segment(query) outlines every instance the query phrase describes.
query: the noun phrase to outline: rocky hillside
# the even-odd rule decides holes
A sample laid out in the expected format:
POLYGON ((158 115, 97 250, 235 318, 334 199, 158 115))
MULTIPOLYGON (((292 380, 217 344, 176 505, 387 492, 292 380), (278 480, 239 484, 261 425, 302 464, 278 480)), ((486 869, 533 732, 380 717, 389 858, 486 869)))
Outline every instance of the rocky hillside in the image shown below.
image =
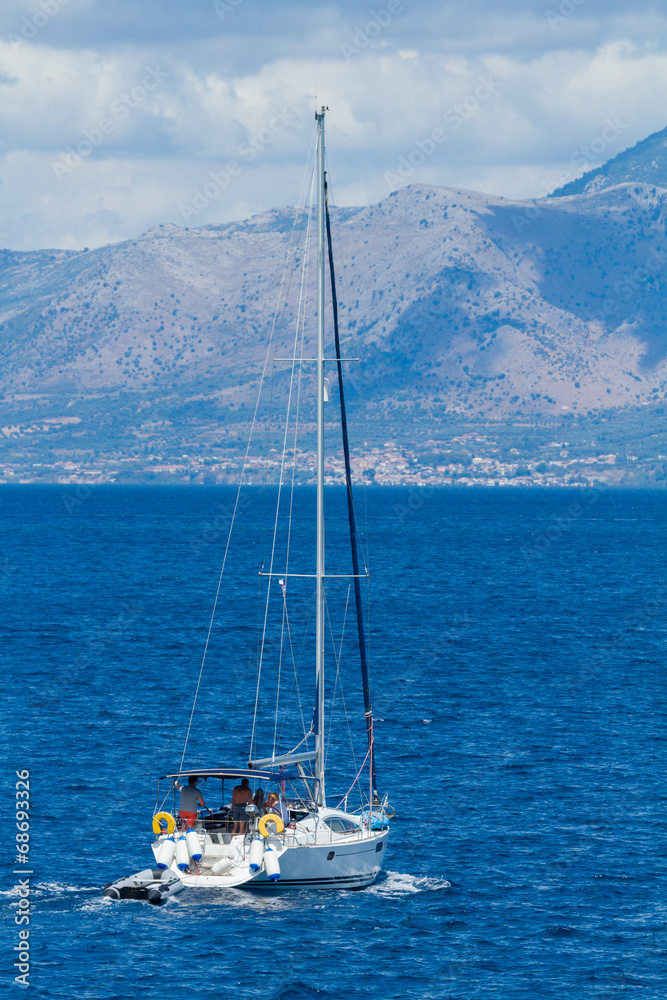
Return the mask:
POLYGON ((580 178, 567 184, 552 193, 551 197, 558 197, 594 193, 610 187, 625 183, 641 183, 667 188, 667 128, 651 135, 597 168, 588 171, 580 178))
MULTIPOLYGON (((361 357, 367 425, 372 434, 397 441, 437 441, 442 427, 453 420, 502 425, 558 425, 563 420, 658 406, 667 388, 667 237, 667 190, 635 181, 588 194, 519 203, 476 193, 413 185, 368 208, 339 211, 335 225, 343 334, 348 355, 361 357)), ((68 455, 91 461, 115 455, 206 455, 240 448, 254 402, 288 256, 288 294, 278 315, 274 354, 290 353, 298 308, 295 273, 302 267, 302 250, 289 252, 293 212, 273 211, 244 222, 189 230, 163 225, 132 241, 83 252, 2 253, 0 279, 0 420, 4 428, 0 461, 37 463, 68 455)), ((312 341, 313 281, 305 306, 305 356, 312 341)), ((273 379, 281 386, 285 366, 277 363, 273 379)))

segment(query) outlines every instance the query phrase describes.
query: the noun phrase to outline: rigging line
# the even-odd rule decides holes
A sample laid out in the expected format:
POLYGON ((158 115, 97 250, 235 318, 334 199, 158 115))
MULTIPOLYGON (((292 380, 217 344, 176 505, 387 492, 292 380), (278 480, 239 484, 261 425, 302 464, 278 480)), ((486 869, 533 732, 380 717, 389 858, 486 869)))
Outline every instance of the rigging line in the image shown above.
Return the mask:
MULTIPOLYGON (((359 416, 360 443, 359 447, 361 467, 360 474, 364 506, 364 531, 360 532, 355 509, 355 522, 357 526, 358 542, 363 554, 364 566, 368 567, 368 529, 367 492, 365 480, 365 474, 366 464, 364 450, 365 446, 364 427, 364 409, 362 389, 363 383, 363 359, 359 361, 359 379, 357 389, 359 416)), ((340 222, 337 212, 333 217, 333 230, 338 250, 339 260, 345 259, 340 232, 340 222)), ((346 268, 342 267, 342 274, 348 317, 351 313, 351 293, 346 268)), ((335 208, 336 202, 327 159, 327 182, 331 195, 331 205, 335 208)))
MULTIPOLYGON (((340 670, 340 654, 336 647, 326 594, 325 595, 324 601, 326 617, 329 626, 329 630, 334 657, 336 664, 336 673, 334 681, 333 692, 330 713, 330 720, 325 750, 325 769, 327 761, 332 729, 333 729, 333 721, 336 693, 338 685, 340 670)), ((347 615, 347 603, 345 609, 345 619, 347 615)), ((341 634, 341 652, 343 637, 341 634)), ((324 719, 321 724, 324 726, 324 719)))
MULTIPOLYGON (((364 436, 363 423, 363 401, 361 389, 363 382, 361 375, 363 366, 363 359, 359 358, 359 382, 357 388, 360 430, 360 443, 359 447, 361 464, 360 474, 364 503, 364 532, 360 530, 358 520, 354 511, 357 534, 357 542, 362 551, 362 558, 366 569, 368 565, 368 543, 367 494, 365 480, 364 436)), ((337 246, 338 260, 345 259, 340 232, 340 222, 336 211, 332 217, 331 229, 337 246)), ((351 313, 351 296, 346 268, 342 267, 342 274, 348 317, 351 313)), ((328 169, 326 179, 328 190, 332 194, 329 200, 333 209, 336 205, 330 173, 328 169)))
MULTIPOLYGON (((343 685, 341 677, 340 686, 340 691, 344 714, 348 731, 348 735, 350 740, 351 754, 354 768, 356 768, 356 757, 354 749, 354 742, 349 720, 349 714, 347 710, 343 685)), ((348 593, 346 601, 345 613, 343 625, 343 633, 345 628, 345 623, 347 615, 351 585, 348 585, 348 593)), ((341 634, 341 658, 342 656, 342 652, 343 634, 341 634)))
MULTIPOLYGON (((291 374, 286 413, 286 417, 281 458, 280 472, 271 564, 272 571, 277 538, 280 502, 285 470, 290 415, 292 407, 292 395, 294 383, 294 371, 298 358, 299 328, 304 329, 307 300, 307 274, 309 262, 310 225, 306 233, 306 243, 302 265, 302 277, 296 322, 291 374)), ((283 651, 283 641, 285 622, 285 598, 283 594, 283 618, 279 651, 279 661, 274 728, 274 754, 278 720, 283 651)), ((291 532, 293 487, 289 498, 290 500, 286 560, 286 574, 288 569, 291 532)), ((297 378, 297 398, 295 424, 298 418, 301 384, 301 365, 299 365, 299 374, 297 378)), ((303 358, 303 333, 301 339, 301 355, 303 358)), ((267 596, 270 592, 270 582, 267 596)))
MULTIPOLYGON (((339 390, 343 443, 348 503, 348 516, 351 522, 350 527, 353 564, 358 566, 357 557, 357 545, 361 548, 364 567, 367 573, 367 556, 353 501, 347 413, 345 398, 341 358, 337 287, 334 265, 331 219, 329 208, 329 190, 331 186, 327 175, 325 183, 326 218, 331 287, 332 308, 334 316, 334 330, 339 390)), ((365 651, 360 649, 362 664, 362 673, 364 669, 365 651)), ((362 484, 364 479, 363 458, 363 433, 362 436, 362 484)), ((360 604, 356 590, 355 597, 359 614, 360 604)), ((356 568, 354 574, 359 574, 356 568)))
MULTIPOLYGON (((274 754, 276 744, 282 736, 286 718, 294 687, 296 676, 296 668, 289 615, 287 607, 287 602, 285 594, 283 594, 283 599, 284 619, 286 623, 286 627, 290 651, 290 657, 293 667, 294 675, 288 696, 286 705, 284 710, 283 721, 279 734, 276 737, 277 720, 278 712, 276 706, 276 720, 274 730, 274 754)), ((297 682, 297 691, 302 720, 302 724, 305 732, 305 723, 303 716, 297 682)), ((280 681, 277 689, 279 690, 280 681)))
MULTIPOLYGON (((311 160, 314 147, 317 141, 316 135, 313 135, 305 165, 299 192, 298 204, 295 210, 295 218, 285 259, 285 271, 287 271, 292 252, 295 254, 295 261, 289 272, 289 280, 284 299, 280 322, 278 329, 282 330, 286 312, 293 279, 296 272, 296 253, 298 248, 302 243, 304 225, 310 227, 311 219, 315 167, 311 160), (295 247, 293 252, 298 219, 300 221, 299 232, 295 247), (304 191, 306 191, 306 195, 304 199, 304 191)), ((280 296, 279 295, 278 308, 280 304, 280 296)))
MULTIPOLYGON (((293 359, 286 411, 285 437, 289 428, 289 417, 294 379, 294 370, 296 363, 296 342, 298 342, 298 330, 304 294, 304 281, 303 277, 308 257, 307 248, 309 246, 311 226, 310 221, 312 215, 311 211, 306 231, 306 250, 302 264, 302 279, 295 332, 295 346, 293 350, 293 359)), ((271 577, 269 577, 266 596, 261 646, 259 658, 259 664, 249 758, 252 759, 257 719, 257 712, 262 669, 271 592, 271 577)), ((276 551, 281 489, 284 473, 285 444, 283 442, 283 450, 280 469, 278 494, 274 524, 270 563, 269 569, 272 574, 276 551)), ((311 200, 314 189, 314 185, 311 185, 311 200)), ((315 169, 313 164, 313 175, 315 169)))
MULTIPOLYGON (((285 468, 291 404, 292 385, 294 380, 294 368, 297 361, 303 361, 303 333, 307 308, 307 273, 309 261, 309 240, 310 230, 308 230, 302 270, 302 281, 295 333, 294 353, 292 360, 292 379, 287 407, 286 422, 281 460, 281 472, 279 484, 279 496, 283 486, 283 476, 285 468), (299 326, 302 330, 301 341, 301 359, 297 357, 297 351, 299 326)), ((292 481, 288 514, 288 524, 285 572, 287 577, 289 565, 294 488, 294 476, 296 456, 296 449, 302 376, 302 364, 298 364, 299 370, 297 378, 296 411, 294 420, 295 434, 292 461, 292 481)), ((291 645, 285 593, 283 591, 283 617, 281 627, 274 730, 273 752, 275 756, 283 655, 283 641, 286 620, 291 645)), ((277 532, 278 514, 276 518, 275 532, 277 532)))
MULTIPOLYGON (((346 259, 343 250, 343 245, 340 236, 340 224, 337 212, 334 218, 334 227, 335 235, 338 251, 338 260, 346 259)), ((351 294, 345 267, 342 268, 342 278, 345 290, 345 294, 346 306, 349 313, 351 309, 351 294)), ((331 203, 334 208, 336 205, 333 183, 331 180, 331 173, 329 169, 328 157, 325 149, 327 176, 327 181, 331 194, 331 203)))
MULTIPOLYGON (((373 726, 369 671, 366 650, 366 640, 363 616, 363 608, 360 582, 357 543, 357 531, 353 497, 348 434, 341 356, 335 274, 328 196, 327 179, 325 175, 324 184, 326 231, 328 249, 335 347, 336 351, 344 457, 349 530, 354 579, 355 604, 357 615, 357 625, 367 736, 369 748, 372 744, 372 734, 373 726)), ((371 754, 370 764, 373 788, 376 788, 375 756, 371 754)))
MULTIPOLYGON (((289 264, 295 239, 295 234, 299 223, 299 236, 296 242, 296 247, 300 245, 305 222, 309 220, 308 204, 304 204, 304 192, 307 180, 309 192, 313 182, 313 170, 308 170, 316 138, 313 134, 301 181, 291 234, 285 258, 284 275, 289 270, 289 278, 285 293, 278 331, 282 330, 294 274, 296 270, 295 264, 290 268, 289 264)), ((270 401, 269 422, 267 434, 267 459, 265 467, 264 500, 260 545, 260 557, 263 552, 263 544, 265 523, 268 465, 269 443, 272 415, 275 368, 275 357, 272 366, 272 384, 270 401)), ((280 303, 282 299, 282 284, 276 309, 280 309, 280 303)), ((308 194, 307 199, 312 200, 312 195, 308 194)))
MULTIPOLYGON (((303 373, 304 344, 308 297, 307 279, 309 263, 310 231, 308 231, 304 253, 302 290, 305 289, 303 296, 303 310, 299 302, 300 315, 297 320, 294 356, 292 360, 293 370, 295 362, 299 361, 298 368, 291 469, 291 481, 289 499, 285 563, 285 576, 287 580, 291 550, 292 527, 297 454, 297 446, 299 429, 301 396, 303 373), (297 357, 297 346, 300 342, 300 357, 297 357), (300 324, 301 336, 299 341, 298 334, 300 324)), ((296 679, 296 667, 290 625, 285 594, 283 591, 284 613, 286 617, 291 659, 296 679)), ((276 745, 280 688, 280 673, 279 671, 274 729, 274 754, 276 745)), ((287 443, 287 426, 283 446, 282 465, 285 463, 287 443)), ((303 726, 305 732, 305 725, 297 681, 297 691, 303 726)), ((282 666, 282 639, 284 629, 281 633, 281 655, 280 662, 282 666)), ((288 699, 288 706, 294 686, 293 682, 288 699)), ((282 480, 278 489, 282 489, 282 480)))
MULTIPOLYGON (((353 765, 356 769, 356 757, 354 747, 354 741, 349 719, 350 718, 347 709, 342 679, 340 681, 340 692, 344 715, 348 732, 348 735, 350 742, 351 753, 353 765)), ((342 655, 342 645, 343 637, 341 634, 341 657, 342 655)), ((348 584, 348 596, 347 600, 349 603, 349 593, 350 587, 348 584)), ((347 609, 348 605, 346 602, 345 617, 347 616, 347 609)), ((333 720, 333 708, 332 710, 332 722, 333 720)), ((342 626, 344 631, 345 622, 342 626)))
POLYGON ((164 805, 172 791, 173 786, 170 786, 167 790, 163 799, 159 807, 157 805, 157 797, 156 799, 156 803, 154 815, 159 812, 164 808, 164 805))
MULTIPOLYGON (((300 693, 300 689, 298 681, 298 668, 302 659, 309 627, 312 616, 316 598, 313 596, 308 617, 305 626, 298 658, 294 665, 294 675, 288 699, 288 705, 291 698, 292 691, 296 686, 297 695, 303 730, 306 737, 312 732, 312 723, 307 734, 300 693)), ((284 728, 286 718, 285 716, 279 737, 282 737, 282 732, 284 728)), ((291 641, 291 632, 290 634, 290 643, 291 641)))
POLYGON ((314 735, 312 729, 300 740, 300 742, 287 753, 292 754, 294 753, 303 745, 310 735, 314 735))
MULTIPOLYGON (((260 566, 263 558, 268 486, 268 463, 270 451, 270 438, 273 413, 273 406, 275 386, 275 359, 272 364, 271 377, 271 386, 269 398, 269 410, 267 422, 267 430, 266 453, 264 468, 263 496, 259 551, 260 553, 260 566)), ((261 632, 260 628, 262 583, 261 578, 258 574, 257 585, 257 625, 256 648, 256 657, 259 658, 261 632)), ((285 295, 289 296, 289 286, 285 295)))
MULTIPOLYGON (((286 259, 271 327, 269 334, 266 354, 260 377, 258 391, 241 472, 239 483, 237 490, 221 568, 208 629, 189 720, 184 743, 179 769, 182 769, 199 692, 204 667, 207 655, 224 573, 246 468, 260 404, 261 392, 265 379, 274 335, 288 268, 289 254, 286 259)), ((292 244, 298 217, 297 209, 290 237, 290 248, 292 244)))
MULTIPOLYGON (((310 212, 306 204, 299 215, 306 180, 308 165, 315 140, 313 137, 299 194, 299 203, 297 207, 294 226, 287 252, 285 268, 287 268, 292 252, 296 222, 300 217, 299 238, 296 242, 294 253, 302 244, 305 251, 309 242, 310 212), (305 242, 303 238, 304 226, 307 222, 305 242)), ((256 651, 258 666, 258 675, 255 710, 256 712, 261 672, 261 664, 263 649, 263 640, 266 624, 261 628, 261 595, 262 581, 258 576, 257 637, 256 651)), ((266 522, 266 511, 268 491, 268 462, 270 451, 270 441, 267 435, 267 446, 264 481, 264 497, 262 515, 262 523, 260 545, 260 564, 263 565, 264 538, 266 522)), ((297 270, 295 256, 295 261, 289 272, 289 281, 285 294, 279 327, 282 331, 294 275, 297 270)), ((271 397, 271 405, 269 417, 269 435, 273 409, 275 374, 275 357, 272 366, 271 397)), ((312 190, 314 171, 314 166, 310 174, 308 199, 312 202, 312 190)), ((252 745, 250 755, 252 757, 252 745)), ((279 482, 279 492, 281 486, 279 482)))
POLYGON ((337 686, 340 688, 340 693, 343 706, 343 711, 348 731, 350 742, 353 765, 356 768, 356 759, 354 751, 354 744, 352 732, 349 721, 349 716, 346 705, 342 680, 340 677, 340 665, 342 658, 342 649, 347 615, 349 604, 349 600, 351 585, 348 585, 348 593, 346 602, 342 627, 340 645, 338 655, 336 652, 331 621, 327 605, 326 610, 334 653, 334 658, 337 664, 336 678, 334 684, 334 692, 330 714, 329 737, 326 750, 325 759, 325 767, 328 756, 331 734, 333 727, 333 721, 335 697, 337 686))
MULTIPOLYGON (((365 757, 358 772, 357 773, 352 784, 335 808, 339 809, 352 790, 355 784, 358 782, 368 758, 371 753, 372 747, 374 740, 372 740, 365 757)), ((363 793, 361 800, 363 806, 363 793)), ((371 804, 369 801, 369 809, 371 804)))
MULTIPOLYGON (((258 673, 251 740, 250 757, 252 757, 256 724, 258 702, 265 642, 268 611, 268 604, 270 593, 270 578, 267 590, 267 600, 260 640, 259 625, 260 620, 259 607, 261 603, 261 585, 258 590, 258 673)), ((275 551, 276 535, 280 504, 280 492, 284 470, 284 462, 285 448, 283 444, 283 454, 281 465, 276 512, 276 519, 274 525, 271 561, 272 567, 275 551)), ((303 231, 304 221, 307 220, 305 247, 306 253, 310 238, 310 213, 304 209, 301 219, 301 235, 303 231)), ((293 371, 290 380, 290 390, 287 408, 286 425, 286 434, 289 423, 289 411, 293 379, 293 371)), ((287 298, 293 275, 296 270, 296 260, 290 274, 290 283, 286 294, 285 305, 283 311, 283 320, 287 302, 287 298)), ((304 266, 302 262, 302 280, 300 289, 299 308, 300 312, 304 286, 303 275, 304 266)), ((298 315, 295 330, 295 337, 297 336, 299 321, 298 315)), ((310 198, 312 202, 312 173, 311 175, 310 198)), ((287 253, 291 255, 291 244, 287 253)))
MULTIPOLYGON (((307 275, 310 258, 308 241, 304 254, 304 275, 303 286, 305 290, 301 323, 300 354, 298 361, 297 390, 292 451, 290 495, 289 496, 288 523, 285 562, 285 575, 287 580, 291 550, 292 527, 297 460, 297 448, 300 418, 300 410, 303 373, 303 366, 306 320, 308 296, 307 275)), ((294 676, 285 711, 285 716, 294 687, 294 681, 296 681, 297 695, 303 728, 305 733, 305 723, 301 701, 289 618, 287 614, 287 630, 294 676)), ((278 710, 278 698, 276 704, 276 722, 274 730, 274 752, 275 748, 278 710)), ((283 594, 286 614, 287 608, 285 595, 283 594)), ((284 726, 284 719, 280 734, 281 737, 284 726)), ((287 440, 286 434, 284 444, 286 448, 287 440)))
POLYGON ((276 705, 274 724, 274 731, 272 756, 275 756, 276 746, 276 739, 278 722, 279 702, 282 666, 283 654, 283 638, 285 629, 286 611, 286 605, 285 596, 283 593, 283 610, 281 626, 280 643, 279 647, 278 668, 277 684, 276 705))

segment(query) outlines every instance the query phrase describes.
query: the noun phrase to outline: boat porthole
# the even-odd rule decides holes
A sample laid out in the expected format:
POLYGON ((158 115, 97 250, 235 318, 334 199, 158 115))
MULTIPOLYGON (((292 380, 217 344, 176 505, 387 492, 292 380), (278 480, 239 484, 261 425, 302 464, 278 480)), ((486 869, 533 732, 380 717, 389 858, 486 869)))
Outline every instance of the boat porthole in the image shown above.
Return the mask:
POLYGON ((383 849, 384 843, 385 842, 381 841, 376 845, 376 853, 381 851, 383 849))
POLYGON ((333 850, 329 852, 327 856, 327 860, 329 861, 333 859, 335 855, 335 850, 334 852, 333 850))

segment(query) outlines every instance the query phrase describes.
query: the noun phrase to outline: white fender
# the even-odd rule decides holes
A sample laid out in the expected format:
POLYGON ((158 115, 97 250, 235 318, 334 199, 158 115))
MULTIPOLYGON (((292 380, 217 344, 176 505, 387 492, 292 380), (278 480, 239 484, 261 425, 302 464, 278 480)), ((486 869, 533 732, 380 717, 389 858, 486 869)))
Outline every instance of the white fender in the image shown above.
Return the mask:
POLYGON ((269 845, 267 845, 264 854, 264 865, 269 881, 276 882, 280 877, 280 866, 277 854, 273 848, 269 845))
POLYGON ((260 870, 262 866, 265 851, 263 838, 255 838, 252 842, 249 853, 249 866, 251 871, 256 872, 260 870))
POLYGON ((157 867, 161 869, 168 869, 172 863, 176 849, 176 844, 173 837, 169 837, 162 843, 157 856, 157 867))
POLYGON ((189 868, 190 862, 190 857, 187 843, 185 838, 181 837, 176 843, 176 861, 178 869, 183 872, 189 868))
POLYGON ((223 874, 230 870, 235 865, 232 859, 228 857, 223 857, 210 867, 210 873, 217 875, 223 874))
POLYGON ((193 830, 189 830, 184 837, 192 860, 197 862, 201 860, 202 854, 199 837, 193 830))

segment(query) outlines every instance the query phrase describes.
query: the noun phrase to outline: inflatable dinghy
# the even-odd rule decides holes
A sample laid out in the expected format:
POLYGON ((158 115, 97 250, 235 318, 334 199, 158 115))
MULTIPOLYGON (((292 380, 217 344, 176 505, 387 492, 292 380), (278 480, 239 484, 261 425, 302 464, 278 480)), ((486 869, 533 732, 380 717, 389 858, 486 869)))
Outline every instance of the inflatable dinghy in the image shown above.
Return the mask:
POLYGON ((133 875, 119 879, 109 884, 104 887, 104 895, 116 900, 125 899, 147 900, 151 903, 159 905, 185 887, 173 870, 153 869, 147 869, 133 875))

